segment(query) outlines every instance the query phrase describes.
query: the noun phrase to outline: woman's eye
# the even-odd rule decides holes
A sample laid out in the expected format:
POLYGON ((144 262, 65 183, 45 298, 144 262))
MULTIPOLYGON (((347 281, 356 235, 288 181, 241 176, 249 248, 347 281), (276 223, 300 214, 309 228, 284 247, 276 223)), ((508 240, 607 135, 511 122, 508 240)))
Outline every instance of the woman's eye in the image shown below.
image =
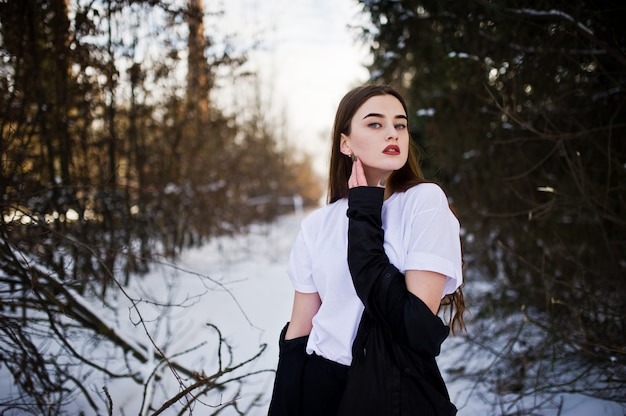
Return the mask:
POLYGON ((380 128, 382 125, 379 123, 370 123, 368 126, 372 128, 380 128))
POLYGON ((399 130, 407 128, 408 127, 404 124, 398 124, 395 126, 397 130, 398 128, 399 130))

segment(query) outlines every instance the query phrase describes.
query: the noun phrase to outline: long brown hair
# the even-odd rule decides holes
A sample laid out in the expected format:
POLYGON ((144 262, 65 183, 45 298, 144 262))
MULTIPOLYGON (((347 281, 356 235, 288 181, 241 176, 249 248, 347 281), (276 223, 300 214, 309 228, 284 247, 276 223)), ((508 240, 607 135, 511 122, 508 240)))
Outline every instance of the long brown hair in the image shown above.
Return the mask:
MULTIPOLYGON (((340 151, 341 139, 342 134, 350 135, 351 120, 359 108, 369 99, 375 96, 390 95, 398 99, 407 115, 408 113, 405 100, 396 90, 387 85, 369 84, 356 88, 347 93, 340 102, 336 114, 332 134, 332 146, 331 150, 327 202, 331 203, 348 196, 348 179, 351 173, 352 165, 352 159, 340 151)), ((402 192, 418 184, 428 182, 424 177, 419 162, 419 150, 414 141, 410 139, 408 159, 404 166, 390 175, 387 181, 386 187, 391 193, 402 192)), ((465 330, 463 315, 465 307, 462 291, 460 287, 453 293, 445 296, 441 304, 448 316, 448 322, 453 333, 465 330)))

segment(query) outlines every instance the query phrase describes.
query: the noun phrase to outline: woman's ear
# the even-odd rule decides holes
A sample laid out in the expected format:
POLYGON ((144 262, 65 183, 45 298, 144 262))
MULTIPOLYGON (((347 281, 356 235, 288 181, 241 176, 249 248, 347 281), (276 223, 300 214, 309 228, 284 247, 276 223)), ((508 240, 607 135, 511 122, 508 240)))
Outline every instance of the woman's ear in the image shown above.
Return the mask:
POLYGON ((342 133, 341 135, 340 146, 340 151, 344 154, 351 157, 353 153, 349 146, 349 137, 346 135, 342 133))

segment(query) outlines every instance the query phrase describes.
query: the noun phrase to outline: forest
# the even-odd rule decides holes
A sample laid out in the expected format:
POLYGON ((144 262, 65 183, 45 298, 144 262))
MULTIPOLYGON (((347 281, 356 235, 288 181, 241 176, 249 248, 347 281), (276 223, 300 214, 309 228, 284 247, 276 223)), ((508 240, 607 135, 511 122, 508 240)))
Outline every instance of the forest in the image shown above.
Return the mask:
MULTIPOLYGON (((0 394, 0 413, 61 415, 78 395, 88 407, 87 414, 113 413, 113 400, 106 391, 92 392, 83 385, 92 372, 148 387, 157 377, 141 377, 130 363, 162 362, 179 380, 180 391, 160 404, 147 400, 141 414, 162 414, 179 402, 178 414, 186 414, 208 391, 219 391, 247 377, 219 378, 248 362, 232 363, 210 376, 180 364, 157 345, 135 345, 122 338, 90 307, 90 303, 106 303, 164 259, 175 260, 182 251, 208 243, 218 236, 243 234, 253 224, 270 223, 294 208, 288 203, 298 196, 305 207, 317 206, 324 187, 307 160, 295 158, 276 121, 263 112, 257 77, 246 69, 246 53, 232 47, 227 34, 215 32, 210 25, 223 13, 213 3, 200 0, 9 0, 0 2, 0 247, 0 369, 7 370, 18 393, 0 394), (74 343, 77 337, 128 357, 126 368, 114 368, 74 343), (235 85, 247 94, 234 112, 219 107, 216 95, 235 85)), ((500 0, 465 2, 422 0, 354 0, 367 20, 350 28, 356 40, 370 47, 370 81, 390 83, 407 97, 411 135, 420 148, 425 175, 443 185, 461 222, 471 331, 465 335, 468 357, 491 348, 498 358, 489 367, 491 390, 513 401, 523 396, 570 391, 625 404, 626 386, 626 31, 626 5, 619 0, 546 0, 511 2, 500 0)), ((458 368, 455 377, 471 379, 483 378, 482 369, 458 368)), ((250 411, 229 403, 241 415, 250 411)))
POLYGON ((494 391, 527 395, 537 391, 580 390, 595 396, 624 401, 626 354, 626 31, 620 23, 626 16, 626 6, 618 1, 524 1, 514 3, 496 0, 471 2, 397 0, 393 1, 360 1, 372 24, 359 32, 371 45, 373 79, 395 82, 408 98, 410 107, 416 109, 412 136, 424 150, 424 169, 445 186, 462 221, 468 292, 471 298, 472 281, 488 282, 488 289, 479 291, 469 303, 481 304, 473 313, 481 322, 473 335, 476 354, 490 346, 494 337, 509 340, 490 370, 494 391))

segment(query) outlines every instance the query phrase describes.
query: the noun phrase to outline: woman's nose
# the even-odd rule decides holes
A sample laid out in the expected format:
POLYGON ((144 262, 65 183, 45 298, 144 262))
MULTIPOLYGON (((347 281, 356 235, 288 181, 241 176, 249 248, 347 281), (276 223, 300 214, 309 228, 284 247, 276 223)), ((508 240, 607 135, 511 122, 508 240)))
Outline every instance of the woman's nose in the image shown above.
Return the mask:
POLYGON ((395 127, 396 126, 390 126, 392 127, 388 128, 387 136, 387 140, 392 140, 390 139, 397 140, 399 136, 398 133, 398 132, 395 127))

